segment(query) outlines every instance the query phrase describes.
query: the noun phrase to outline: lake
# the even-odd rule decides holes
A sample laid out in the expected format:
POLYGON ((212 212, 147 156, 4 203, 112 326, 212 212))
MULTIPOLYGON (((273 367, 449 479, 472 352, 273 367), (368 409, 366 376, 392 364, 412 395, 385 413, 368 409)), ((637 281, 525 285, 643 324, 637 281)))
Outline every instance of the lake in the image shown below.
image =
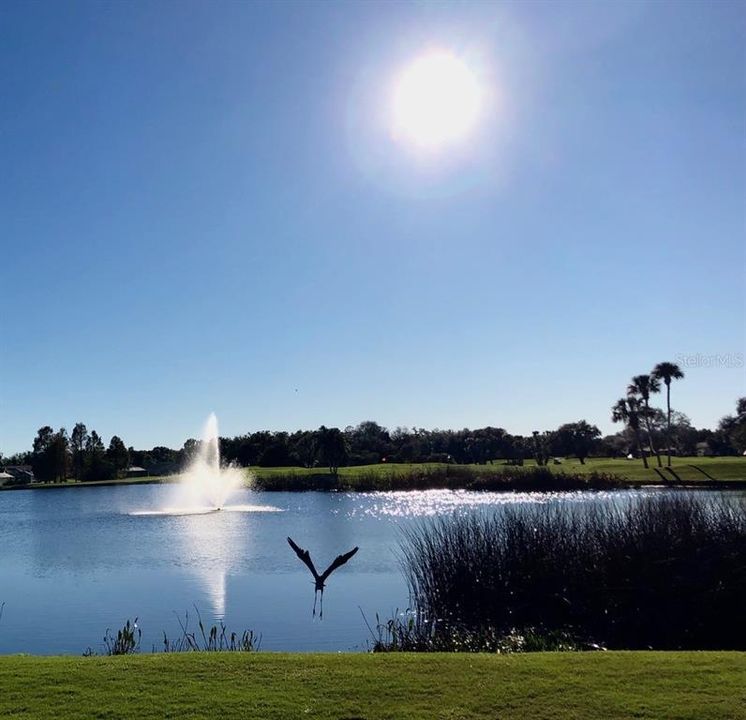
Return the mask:
POLYGON ((79 654, 89 647, 100 653, 106 628, 115 632, 129 618, 139 617, 143 650, 161 649, 164 630, 172 639, 180 636, 179 619, 190 613, 190 629, 196 629, 194 607, 198 608, 206 625, 222 619, 231 631, 253 630, 262 635, 262 650, 332 651, 366 650, 370 636, 362 615, 374 626, 377 612, 383 620, 408 606, 407 588, 398 563, 397 552, 402 529, 436 515, 470 511, 497 511, 506 504, 619 502, 640 495, 641 491, 539 494, 448 491, 373 493, 260 493, 241 489, 230 498, 230 505, 262 506, 251 511, 224 511, 201 515, 153 515, 145 513, 174 505, 175 485, 123 485, 119 486, 0 492, 0 601, 5 603, 0 625, 0 653, 79 654), (309 551, 320 573, 337 555, 359 545, 359 553, 330 577, 324 596, 324 619, 312 618, 313 586, 311 575, 288 547, 287 535, 309 551))

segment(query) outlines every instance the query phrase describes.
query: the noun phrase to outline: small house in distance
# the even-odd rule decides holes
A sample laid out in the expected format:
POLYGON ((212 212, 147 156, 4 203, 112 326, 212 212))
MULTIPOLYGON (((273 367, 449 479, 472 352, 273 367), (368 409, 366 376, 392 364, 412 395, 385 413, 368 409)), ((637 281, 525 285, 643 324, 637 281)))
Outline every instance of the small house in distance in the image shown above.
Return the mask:
POLYGON ((35 482, 35 479, 32 467, 29 465, 18 465, 16 466, 7 466, 2 469, 2 473, 11 476, 11 479, 0 480, 0 484, 13 484, 18 485, 29 484, 35 482))
POLYGON ((125 477, 127 478, 144 477, 148 476, 148 472, 145 468, 137 466, 130 466, 125 471, 125 477))

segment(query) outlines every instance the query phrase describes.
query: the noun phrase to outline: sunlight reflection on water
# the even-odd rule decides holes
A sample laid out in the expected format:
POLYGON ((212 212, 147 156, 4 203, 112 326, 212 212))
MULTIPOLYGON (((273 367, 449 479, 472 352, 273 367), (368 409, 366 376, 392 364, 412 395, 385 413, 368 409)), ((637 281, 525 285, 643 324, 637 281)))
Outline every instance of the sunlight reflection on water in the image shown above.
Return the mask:
POLYGON ((446 490, 402 491, 359 493, 355 496, 357 500, 352 507, 345 510, 350 516, 363 515, 375 517, 425 517, 513 505, 609 502, 628 501, 633 498, 654 494, 656 490, 615 491, 529 492, 480 492, 465 490, 446 490))

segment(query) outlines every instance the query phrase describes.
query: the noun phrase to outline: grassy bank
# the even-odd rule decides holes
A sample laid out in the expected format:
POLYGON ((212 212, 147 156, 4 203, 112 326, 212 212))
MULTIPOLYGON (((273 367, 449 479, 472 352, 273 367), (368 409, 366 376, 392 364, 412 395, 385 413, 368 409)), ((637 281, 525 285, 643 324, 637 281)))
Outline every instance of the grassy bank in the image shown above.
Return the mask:
MULTIPOLYGON (((640 460, 629 460, 618 458, 589 458, 582 464, 575 458, 566 458, 559 465, 549 464, 548 469, 554 472, 576 473, 588 475, 595 472, 619 475, 630 481, 660 483, 660 478, 653 468, 654 459, 649 469, 645 469, 640 460)), ((488 476, 493 474, 510 472, 518 468, 506 465, 503 460, 496 460, 493 464, 475 465, 447 465, 440 463, 389 463, 339 468, 339 476, 351 482, 372 474, 382 477, 406 476, 413 471, 427 471, 446 467, 455 468, 467 468, 478 474, 488 476)), ((746 457, 719 457, 713 458, 691 457, 672 458, 672 468, 683 480, 694 482, 707 479, 706 473, 719 480, 746 480, 746 457)), ((268 480, 286 475, 307 476, 328 476, 328 470, 324 468, 279 467, 275 468, 255 467, 251 469, 259 478, 268 480)), ((535 460, 526 460, 522 467, 528 469, 537 467, 535 460)))
POLYGON ((624 478, 611 474, 594 472, 581 474, 562 471, 554 471, 545 467, 530 467, 492 466, 486 472, 483 466, 443 465, 436 466, 407 466, 401 470, 379 470, 380 466, 368 466, 364 468, 354 468, 359 472, 334 475, 327 474, 319 475, 289 473, 269 475, 258 473, 253 480, 254 488, 271 491, 333 490, 365 492, 378 491, 403 491, 437 489, 463 489, 481 491, 499 491, 504 490, 527 491, 594 490, 617 489, 629 486, 624 478))
MULTIPOLYGON (((720 481, 746 480, 746 457, 718 457, 714 458, 698 457, 673 457, 671 467, 684 482, 697 483, 708 479, 708 475, 720 481)), ((650 468, 645 469, 641 461, 616 458, 590 458, 582 465, 574 458, 563 459, 561 466, 550 466, 554 469, 561 468, 568 472, 591 473, 589 472, 612 473, 620 475, 631 481, 656 484, 660 482, 660 476, 655 472, 656 462, 655 458, 649 459, 650 468)), ((670 474, 664 469, 665 475, 670 474)), ((667 461, 663 458, 664 466, 667 461)))
MULTIPOLYGON (((672 466, 676 476, 663 469, 664 480, 654 469, 655 460, 647 470, 639 460, 600 458, 589 459, 583 464, 574 459, 564 459, 560 465, 552 464, 542 469, 542 474, 531 476, 537 469, 536 463, 530 459, 522 467, 508 466, 503 461, 482 465, 450 465, 434 463, 380 464, 340 468, 336 478, 325 468, 278 467, 274 468, 255 467, 247 470, 247 482, 252 482, 257 489, 272 490, 327 490, 332 489, 353 491, 402 490, 449 487, 479 489, 533 489, 542 490, 595 488, 599 489, 622 486, 660 485, 664 482, 704 488, 715 482, 736 487, 746 487, 746 457, 702 458, 673 458, 672 466)), ((72 481, 64 483, 0 488, 5 489, 51 489, 177 482, 179 475, 161 477, 146 477, 83 483, 72 481)))
POLYGON ((563 720, 649 718, 705 720, 746 718, 746 653, 621 653, 546 653, 505 656, 475 655, 421 655, 217 654, 149 655, 102 658, 0 657, 0 716, 7 718, 196 718, 211 717, 274 720, 298 718, 384 720, 499 718, 505 720, 522 718, 563 720))
POLYGON ((322 468, 253 468, 256 488, 267 490, 294 490, 335 489, 355 491, 424 489, 429 488, 464 488, 480 490, 520 490, 603 489, 616 487, 666 484, 699 487, 721 484, 746 487, 746 458, 692 458, 673 458, 672 468, 675 475, 663 469, 663 478, 652 466, 646 470, 640 461, 607 458, 589 459, 583 464, 573 459, 562 460, 561 464, 539 468, 533 460, 520 467, 506 465, 501 461, 484 465, 408 464, 385 464, 340 468, 336 478, 322 468))

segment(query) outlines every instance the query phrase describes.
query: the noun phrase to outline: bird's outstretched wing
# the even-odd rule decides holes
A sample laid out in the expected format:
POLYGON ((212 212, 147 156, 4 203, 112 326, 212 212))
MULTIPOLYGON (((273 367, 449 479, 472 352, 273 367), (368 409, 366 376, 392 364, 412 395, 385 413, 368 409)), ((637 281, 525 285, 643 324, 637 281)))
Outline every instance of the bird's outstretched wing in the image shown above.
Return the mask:
POLYGON ((359 548, 357 546, 347 553, 337 556, 334 560, 321 576, 321 581, 324 582, 332 572, 344 564, 358 552, 359 548))
POLYGON ((311 559, 309 551, 301 548, 289 537, 287 537, 287 541, 298 557, 309 569, 316 580, 318 580, 319 576, 311 559))

